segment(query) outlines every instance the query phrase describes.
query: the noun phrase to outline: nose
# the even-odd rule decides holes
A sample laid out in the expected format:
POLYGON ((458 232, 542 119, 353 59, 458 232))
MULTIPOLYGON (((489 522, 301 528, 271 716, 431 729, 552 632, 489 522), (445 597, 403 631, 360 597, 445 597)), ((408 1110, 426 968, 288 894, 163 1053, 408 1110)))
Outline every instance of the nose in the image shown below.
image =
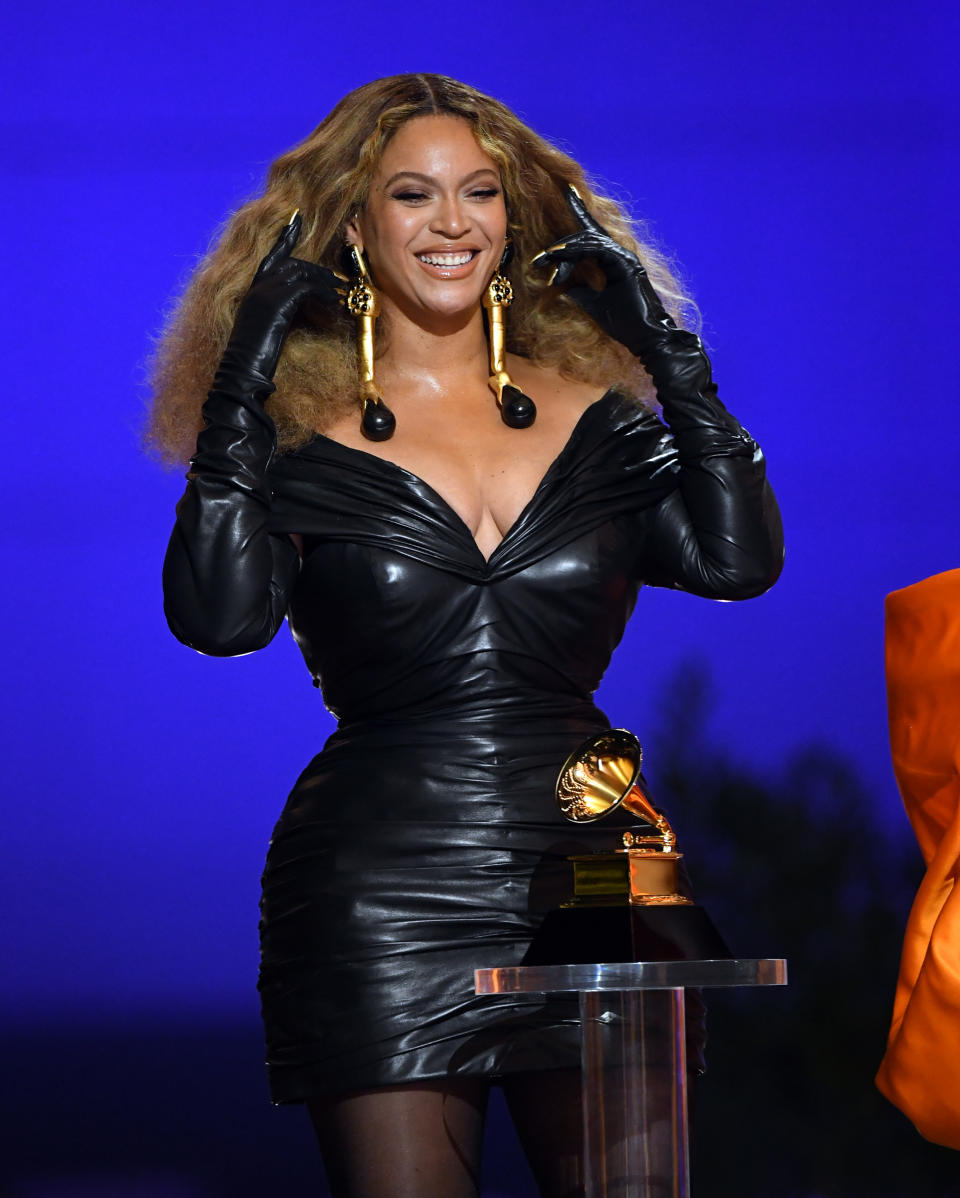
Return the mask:
POLYGON ((471 229, 471 223, 469 211, 458 195, 451 195, 441 198, 433 215, 430 226, 432 232, 452 239, 461 237, 471 229))

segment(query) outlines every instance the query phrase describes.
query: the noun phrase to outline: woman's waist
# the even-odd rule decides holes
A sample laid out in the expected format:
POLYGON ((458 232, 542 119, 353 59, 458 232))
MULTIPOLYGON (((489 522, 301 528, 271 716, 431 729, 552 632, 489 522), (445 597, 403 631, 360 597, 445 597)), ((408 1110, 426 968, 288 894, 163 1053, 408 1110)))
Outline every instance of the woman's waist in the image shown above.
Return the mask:
POLYGON ((342 725, 371 721, 379 723, 424 723, 440 718, 453 718, 467 721, 559 716, 595 711, 592 698, 598 680, 578 670, 567 670, 533 655, 511 654, 489 650, 410 659, 385 653, 376 661, 352 661, 349 668, 328 668, 315 675, 315 683, 321 686, 326 705, 342 725))
POLYGON ((405 745, 445 743, 459 741, 481 745, 490 742, 506 745, 519 741, 535 742, 586 736, 609 725, 608 717, 588 698, 533 692, 514 692, 492 696, 448 695, 388 711, 362 710, 340 714, 337 730, 328 742, 328 746, 358 741, 405 745))

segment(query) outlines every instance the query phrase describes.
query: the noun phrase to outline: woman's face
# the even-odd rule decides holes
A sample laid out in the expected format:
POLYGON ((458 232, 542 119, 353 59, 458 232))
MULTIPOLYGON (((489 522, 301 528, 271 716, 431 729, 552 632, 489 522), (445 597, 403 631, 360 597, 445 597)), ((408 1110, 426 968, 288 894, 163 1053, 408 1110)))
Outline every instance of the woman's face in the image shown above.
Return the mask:
POLYGON ((416 321, 428 316, 451 317, 475 308, 502 255, 506 239, 507 215, 498 166, 480 147, 467 120, 447 115, 416 117, 402 126, 387 144, 371 184, 366 204, 347 232, 367 254, 373 279, 381 293, 416 321))

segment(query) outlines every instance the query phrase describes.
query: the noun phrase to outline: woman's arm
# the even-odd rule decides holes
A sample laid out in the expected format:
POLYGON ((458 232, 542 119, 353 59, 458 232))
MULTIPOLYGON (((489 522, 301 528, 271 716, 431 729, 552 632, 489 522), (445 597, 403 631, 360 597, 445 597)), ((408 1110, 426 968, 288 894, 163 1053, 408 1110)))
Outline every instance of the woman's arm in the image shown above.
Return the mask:
POLYGON ((272 639, 282 622, 299 567, 298 553, 290 540, 267 533, 270 498, 267 470, 275 448, 274 424, 261 405, 274 388, 266 381, 266 390, 256 390, 252 378, 246 395, 240 381, 219 375, 204 407, 205 428, 200 435, 163 566, 164 609, 170 629, 179 640, 203 653, 222 656, 242 654, 263 647, 272 639))
POLYGON ((714 386, 712 392, 698 391, 686 397, 658 391, 678 455, 677 488, 652 511, 641 567, 642 580, 653 585, 676 587, 711 599, 748 599, 763 593, 777 581, 783 565, 783 533, 778 505, 765 476, 765 462, 759 446, 720 403, 714 386))
POLYGON ((675 586, 711 598, 739 599, 757 596, 775 583, 783 564, 783 538, 778 506, 766 481, 764 460, 759 447, 719 401, 708 358, 697 334, 678 328, 663 307, 639 258, 613 239, 590 215, 576 191, 570 188, 568 202, 579 229, 537 257, 555 266, 554 283, 566 284, 577 262, 590 257, 603 268, 607 284, 601 291, 579 284, 567 288, 566 295, 579 305, 607 332, 640 359, 653 382, 677 451, 677 488, 653 512, 641 568, 644 580, 657 585, 675 586))
POLYGON ((271 497, 267 472, 276 446, 275 428, 263 405, 274 389, 271 379, 297 307, 309 295, 328 302, 337 298, 336 279, 327 269, 289 257, 300 231, 300 218, 295 215, 262 263, 239 309, 231 337, 203 409, 204 422, 166 555, 163 572, 164 606, 169 626, 178 639, 204 653, 223 656, 242 654, 263 647, 272 639, 283 620, 299 566, 298 553, 289 538, 267 533, 271 497))

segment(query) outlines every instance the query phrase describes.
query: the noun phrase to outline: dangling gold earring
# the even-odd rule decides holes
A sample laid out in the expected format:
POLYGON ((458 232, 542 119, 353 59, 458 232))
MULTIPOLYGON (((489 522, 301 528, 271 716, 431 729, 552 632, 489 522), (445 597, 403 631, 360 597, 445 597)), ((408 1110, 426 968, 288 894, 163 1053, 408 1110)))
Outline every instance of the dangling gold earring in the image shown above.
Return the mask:
POLYGON ((513 428, 528 428, 536 419, 536 405, 512 381, 504 366, 505 331, 504 310, 513 301, 513 291, 510 282, 502 273, 512 258, 512 244, 508 238, 498 267, 485 292, 482 302, 488 313, 490 374, 489 385, 495 396, 504 423, 513 428))
POLYGON ((369 280, 369 275, 362 253, 355 244, 345 247, 351 272, 355 280, 344 299, 345 308, 357 319, 357 337, 361 379, 361 430, 364 436, 373 441, 384 441, 393 435, 396 425, 395 417, 380 396, 374 373, 374 325, 380 310, 379 297, 369 280))

